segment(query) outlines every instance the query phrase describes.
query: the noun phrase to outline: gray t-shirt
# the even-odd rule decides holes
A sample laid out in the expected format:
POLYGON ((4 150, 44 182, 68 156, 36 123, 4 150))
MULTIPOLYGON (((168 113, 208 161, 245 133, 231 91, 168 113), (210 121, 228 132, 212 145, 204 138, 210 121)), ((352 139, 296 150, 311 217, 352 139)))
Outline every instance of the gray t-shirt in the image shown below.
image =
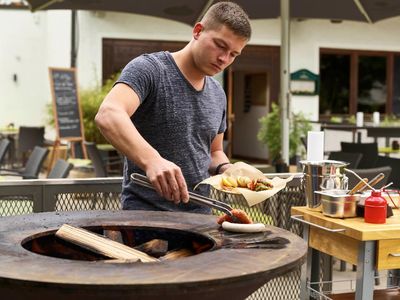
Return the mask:
MULTIPOLYGON (((158 151, 163 158, 173 162, 181 168, 189 190, 192 191, 195 185, 209 176, 208 170, 211 162, 210 150, 211 144, 216 135, 226 130, 226 96, 220 84, 211 77, 206 77, 204 88, 200 91, 195 90, 182 74, 169 52, 159 52, 151 54, 146 54, 133 59, 123 70, 117 83, 124 83, 131 87, 138 95, 141 103, 136 112, 131 117, 132 122, 147 142, 158 151)), ((132 162, 125 159, 122 198, 124 209, 135 209, 181 211, 188 211, 202 213, 209 213, 210 209, 191 203, 177 205, 158 196, 153 190, 133 184, 130 180, 130 174, 134 172, 145 174, 142 170, 132 162)), ((209 190, 207 186, 202 185, 194 191, 206 195, 209 190)))

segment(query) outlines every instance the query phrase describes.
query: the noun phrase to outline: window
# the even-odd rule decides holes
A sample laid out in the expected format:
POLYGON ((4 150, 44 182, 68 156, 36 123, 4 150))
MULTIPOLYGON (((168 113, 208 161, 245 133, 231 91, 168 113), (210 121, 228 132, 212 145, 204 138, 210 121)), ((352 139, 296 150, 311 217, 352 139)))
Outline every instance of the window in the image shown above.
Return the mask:
POLYGON ((325 49, 321 49, 320 54, 320 106, 319 110, 321 115, 342 114, 354 114, 358 111, 362 111, 366 113, 372 113, 376 111, 383 113, 400 115, 400 53, 353 50, 325 49))
POLYGON ((320 75, 320 113, 328 115, 333 114, 349 114, 349 99, 350 81, 349 77, 350 73, 350 55, 321 54, 320 75))
POLYGON ((394 114, 399 115, 400 115, 400 55, 395 55, 394 58, 394 65, 393 88, 392 109, 394 114))
POLYGON ((384 114, 387 98, 386 69, 386 57, 374 56, 359 56, 358 63, 358 88, 357 107, 357 111, 361 111, 365 113, 373 113, 374 111, 378 111, 384 114))

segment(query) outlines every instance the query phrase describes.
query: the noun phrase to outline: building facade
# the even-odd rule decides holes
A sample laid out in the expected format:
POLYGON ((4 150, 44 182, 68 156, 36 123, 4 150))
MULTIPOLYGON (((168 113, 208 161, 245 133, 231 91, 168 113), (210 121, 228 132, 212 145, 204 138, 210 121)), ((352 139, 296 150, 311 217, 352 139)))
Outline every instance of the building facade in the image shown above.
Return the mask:
MULTIPOLYGON (((400 112, 400 33, 400 16, 371 24, 350 21, 334 22, 327 20, 291 20, 290 71, 294 72, 301 69, 305 69, 320 76, 320 89, 317 95, 293 95, 291 101, 291 111, 304 113, 312 120, 317 121, 333 114, 352 115, 359 109, 373 109, 385 113, 400 112), (332 90, 341 92, 333 95, 332 90), (368 101, 373 102, 372 108, 368 101)), ((48 67, 70 67, 71 57, 71 12, 66 10, 31 12, 26 8, 6 7, 0 7, 0 86, 2 91, 0 117, 0 128, 12 122, 16 125, 45 125, 48 117, 47 107, 51 100, 48 67)), ((191 36, 191 26, 166 19, 128 13, 78 11, 76 33, 78 82, 81 89, 99 86, 106 77, 127 63, 132 58, 140 53, 164 49, 174 50, 187 43, 191 36)), ((258 142, 256 136, 259 126, 258 119, 267 113, 271 103, 279 99, 279 67, 280 21, 276 19, 252 21, 253 35, 246 50, 232 67, 218 77, 224 85, 231 102, 230 117, 231 153, 236 156, 263 159, 267 157, 267 149, 258 142)))

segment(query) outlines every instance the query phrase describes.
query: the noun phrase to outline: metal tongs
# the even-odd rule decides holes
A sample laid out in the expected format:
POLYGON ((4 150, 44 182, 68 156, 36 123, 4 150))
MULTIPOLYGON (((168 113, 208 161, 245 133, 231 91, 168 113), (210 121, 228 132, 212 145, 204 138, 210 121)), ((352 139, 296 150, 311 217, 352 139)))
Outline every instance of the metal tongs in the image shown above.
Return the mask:
MULTIPOLYGON (((232 214, 232 210, 233 208, 229 205, 223 202, 210 198, 191 192, 189 192, 189 197, 190 201, 192 201, 198 204, 207 206, 213 208, 222 212, 228 215, 237 222, 237 217, 232 214)), ((155 189, 154 187, 146 176, 136 173, 132 173, 131 176, 131 180, 136 183, 140 185, 148 188, 155 189)))

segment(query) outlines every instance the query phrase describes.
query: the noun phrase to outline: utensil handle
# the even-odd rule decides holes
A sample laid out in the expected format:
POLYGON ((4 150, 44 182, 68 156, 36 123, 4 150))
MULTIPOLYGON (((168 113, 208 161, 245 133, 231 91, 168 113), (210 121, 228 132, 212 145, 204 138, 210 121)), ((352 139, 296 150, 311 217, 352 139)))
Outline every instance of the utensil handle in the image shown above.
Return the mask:
MULTIPOLYGON (((375 185, 381 181, 383 178, 384 180, 385 175, 384 173, 380 173, 374 177, 369 183, 369 185, 373 187, 375 185)), ((368 188, 368 186, 366 185, 362 187, 359 191, 360 192, 362 192, 368 188)))
POLYGON ((368 182, 368 178, 364 178, 356 184, 352 189, 352 191, 351 189, 349 193, 348 191, 348 195, 352 195, 356 193, 358 191, 364 187, 365 187, 368 182))
MULTIPOLYGON (((352 174, 358 178, 359 180, 363 181, 363 179, 355 172, 349 169, 345 168, 344 167, 344 171, 352 174)), ((376 191, 375 189, 366 182, 364 183, 373 190, 376 191)))
POLYGON ((291 218, 301 223, 304 223, 311 226, 324 230, 330 232, 343 232, 347 229, 332 229, 307 221, 302 218, 305 216, 301 215, 292 215, 291 218))

